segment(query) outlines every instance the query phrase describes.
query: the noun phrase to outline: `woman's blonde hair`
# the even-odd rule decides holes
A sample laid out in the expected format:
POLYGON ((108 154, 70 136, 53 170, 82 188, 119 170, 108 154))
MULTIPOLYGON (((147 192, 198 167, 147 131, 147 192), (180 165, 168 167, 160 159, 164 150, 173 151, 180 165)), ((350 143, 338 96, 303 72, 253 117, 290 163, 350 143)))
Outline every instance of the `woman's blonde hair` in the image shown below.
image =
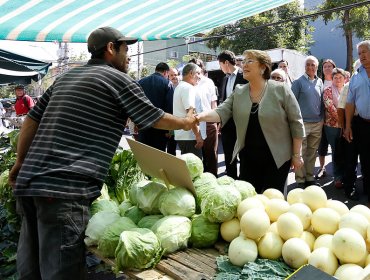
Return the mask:
POLYGON ((263 65, 266 66, 262 76, 266 80, 270 78, 271 71, 272 67, 272 62, 270 57, 267 52, 259 50, 247 50, 243 52, 244 57, 245 56, 248 55, 252 56, 257 59, 258 62, 263 65))

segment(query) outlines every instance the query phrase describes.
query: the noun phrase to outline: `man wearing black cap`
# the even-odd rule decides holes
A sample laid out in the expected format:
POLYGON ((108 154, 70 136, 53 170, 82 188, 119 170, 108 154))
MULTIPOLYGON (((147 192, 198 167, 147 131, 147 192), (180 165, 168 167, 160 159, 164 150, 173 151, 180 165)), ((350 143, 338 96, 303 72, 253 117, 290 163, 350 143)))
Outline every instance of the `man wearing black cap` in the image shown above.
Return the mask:
POLYGON ((196 123, 195 117, 189 115, 184 118, 177 118, 155 107, 145 96, 139 85, 126 74, 129 60, 127 55, 128 45, 135 43, 136 39, 124 37, 118 30, 108 27, 102 27, 92 32, 88 39, 88 49, 92 57, 85 66, 74 68, 57 78, 53 85, 42 95, 39 101, 26 117, 20 132, 16 162, 9 175, 9 183, 13 186, 22 220, 22 224, 17 255, 17 270, 19 279, 86 279, 85 260, 84 233, 89 217, 89 208, 91 201, 98 197, 112 157, 119 143, 128 117, 141 129, 152 127, 169 130, 180 129, 191 129, 196 123))
POLYGON ((15 88, 16 99, 15 108, 16 115, 19 116, 26 115, 29 111, 29 110, 33 108, 34 104, 34 102, 32 98, 26 94, 24 85, 17 85, 15 88))

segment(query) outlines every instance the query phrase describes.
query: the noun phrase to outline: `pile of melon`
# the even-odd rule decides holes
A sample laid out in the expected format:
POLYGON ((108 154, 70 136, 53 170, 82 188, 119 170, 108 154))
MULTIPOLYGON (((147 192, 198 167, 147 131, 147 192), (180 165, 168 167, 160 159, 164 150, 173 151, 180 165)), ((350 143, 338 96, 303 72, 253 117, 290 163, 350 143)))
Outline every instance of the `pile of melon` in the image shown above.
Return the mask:
POLYGON ((328 200, 325 191, 317 186, 310 186, 305 189, 295 189, 289 192, 285 201, 282 192, 275 189, 268 189, 262 194, 247 198, 240 203, 237 210, 237 217, 221 224, 221 237, 230 243, 228 254, 231 264, 242 266, 248 262, 255 261, 257 257, 275 260, 282 257, 285 263, 296 269, 306 264, 310 264, 327 273, 341 280, 365 279, 370 272, 370 209, 363 205, 357 205, 350 209, 342 202, 335 200, 328 200))

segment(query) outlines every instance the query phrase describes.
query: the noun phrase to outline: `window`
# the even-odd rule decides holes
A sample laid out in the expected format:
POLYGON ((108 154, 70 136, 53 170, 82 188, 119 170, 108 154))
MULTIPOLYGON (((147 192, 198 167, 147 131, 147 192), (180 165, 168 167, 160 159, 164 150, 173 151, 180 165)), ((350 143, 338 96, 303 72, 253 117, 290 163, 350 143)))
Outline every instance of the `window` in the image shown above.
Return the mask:
POLYGON ((178 52, 176 51, 171 51, 170 54, 170 58, 178 58, 178 52))

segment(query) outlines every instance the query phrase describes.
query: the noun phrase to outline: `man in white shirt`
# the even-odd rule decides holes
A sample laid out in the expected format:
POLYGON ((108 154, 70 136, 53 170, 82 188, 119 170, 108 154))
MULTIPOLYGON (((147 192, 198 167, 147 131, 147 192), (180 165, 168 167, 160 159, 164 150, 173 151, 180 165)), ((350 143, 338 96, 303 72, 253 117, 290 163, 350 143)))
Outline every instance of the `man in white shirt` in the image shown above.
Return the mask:
MULTIPOLYGON (((218 127, 217 123, 211 122, 206 122, 206 138, 204 141, 202 150, 203 154, 203 158, 204 172, 209 172, 213 174, 217 177, 218 169, 218 127)), ((201 99, 202 106, 203 112, 212 110, 217 107, 217 99, 216 88, 214 82, 209 78, 205 76, 206 72, 204 64, 201 59, 193 59, 188 62, 194 63, 200 67, 202 71, 201 78, 196 88, 201 99)))
MULTIPOLYGON (((201 77, 201 70, 195 63, 188 63, 183 69, 183 79, 175 89, 173 101, 173 114, 176 116, 185 116, 189 112, 193 114, 202 110, 200 97, 197 93, 195 87, 198 83, 201 77)), ((182 154, 187 153, 193 153, 202 159, 202 152, 203 140, 206 136, 205 129, 201 135, 200 127, 192 128, 192 131, 179 130, 175 130, 175 138, 182 154)))

